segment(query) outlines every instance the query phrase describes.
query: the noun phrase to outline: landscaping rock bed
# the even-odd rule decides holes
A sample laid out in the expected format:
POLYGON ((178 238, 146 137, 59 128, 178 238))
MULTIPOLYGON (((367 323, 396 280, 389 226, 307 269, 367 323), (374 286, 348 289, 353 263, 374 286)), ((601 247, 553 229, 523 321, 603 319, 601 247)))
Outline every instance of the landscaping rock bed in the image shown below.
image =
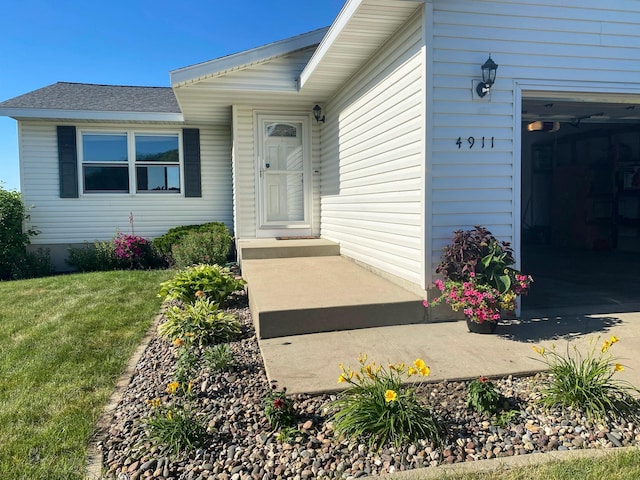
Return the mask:
MULTIPOLYGON (((427 384, 418 391, 447 427, 446 441, 440 447, 424 441, 403 445, 397 449, 388 445, 376 453, 357 441, 335 438, 326 404, 336 396, 328 395, 315 396, 299 395, 294 397, 299 419, 297 433, 287 440, 278 438, 278 433, 271 430, 264 414, 263 399, 271 387, 267 380, 245 297, 241 295, 232 311, 237 314, 243 325, 243 338, 230 344, 236 365, 231 371, 213 374, 203 367, 194 383, 194 394, 190 404, 196 418, 209 428, 210 438, 202 448, 174 455, 151 443, 144 430, 143 420, 153 410, 148 401, 158 397, 164 404, 173 400, 166 390, 175 369, 175 347, 156 337, 151 341, 137 366, 135 374, 115 412, 106 437, 99 445, 102 450, 104 478, 126 480, 149 478, 180 479, 203 479, 207 478, 240 480, 330 478, 356 478, 424 467, 549 451, 628 446, 640 444, 640 428, 632 423, 593 423, 578 414, 542 410, 534 403, 543 376, 495 379, 494 383, 518 411, 508 424, 497 425, 491 418, 478 414, 467 408, 467 382, 441 382, 427 384)), ((414 359, 392 359, 409 362, 414 359)), ((335 365, 336 379, 340 371, 335 365)))

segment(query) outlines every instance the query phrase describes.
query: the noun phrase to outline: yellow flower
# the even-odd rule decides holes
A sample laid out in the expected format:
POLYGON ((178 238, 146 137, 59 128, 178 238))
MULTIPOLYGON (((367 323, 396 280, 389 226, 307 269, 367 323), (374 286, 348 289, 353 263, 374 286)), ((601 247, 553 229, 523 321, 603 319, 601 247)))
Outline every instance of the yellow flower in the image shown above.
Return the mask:
POLYGON ((167 417, 170 421, 173 420, 173 416, 171 411, 169 410, 167 413, 167 417))
POLYGON ((166 391, 171 394, 176 392, 180 385, 179 382, 175 381, 168 384, 167 387, 166 391))
POLYGON ((173 345, 177 347, 183 346, 185 345, 185 341, 181 338, 177 338, 173 340, 173 345))
POLYGON ((419 369, 420 374, 425 377, 429 375, 430 373, 430 368, 426 365, 419 369))
POLYGON ((426 366, 425 362, 421 359, 416 359, 413 363, 414 366, 419 370, 425 367, 426 366))
POLYGON ((623 371, 625 369, 624 366, 618 363, 616 363, 614 367, 614 371, 623 371))
POLYGON ((338 383, 342 383, 347 382, 347 381, 346 377, 342 374, 338 377, 338 383))
POLYGON ((388 403, 392 402, 397 400, 397 393, 393 390, 388 389, 385 393, 385 401, 388 403))
POLYGON ((602 353, 603 353, 607 352, 609 348, 610 348, 612 344, 609 340, 605 340, 603 344, 601 349, 602 353))
POLYGON ((373 379, 372 367, 369 363, 365 368, 365 371, 367 375, 370 379, 373 379))
POLYGON ((161 404, 161 402, 159 398, 155 398, 152 400, 148 400, 146 401, 150 406, 154 408, 158 408, 161 404))
POLYGON ((545 350, 544 347, 538 347, 534 345, 533 347, 532 347, 535 352, 541 355, 544 355, 545 350))
POLYGON ((613 346, 613 344, 618 342, 619 340, 618 338, 613 335, 612 335, 610 339, 610 342, 613 346))
POLYGON ((409 367, 407 373, 409 377, 414 375, 418 373, 418 369, 417 371, 414 367, 409 367))

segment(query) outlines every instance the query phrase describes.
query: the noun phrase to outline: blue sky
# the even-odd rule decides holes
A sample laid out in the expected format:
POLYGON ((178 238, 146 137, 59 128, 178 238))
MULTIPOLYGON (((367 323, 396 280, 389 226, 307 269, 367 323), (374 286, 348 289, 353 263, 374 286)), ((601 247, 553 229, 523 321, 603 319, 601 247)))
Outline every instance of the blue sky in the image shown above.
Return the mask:
MULTIPOLYGON (((161 0, 112 0, 101 2, 81 0, 16 0, 3 4, 3 21, 0 30, 0 102, 58 81, 122 85, 169 86, 169 71, 255 47, 330 25, 344 4, 344 0, 295 1, 291 0, 187 0, 180 2, 161 0)), ((0 181, 6 189, 19 189, 17 122, 9 117, 0 117, 0 181)))

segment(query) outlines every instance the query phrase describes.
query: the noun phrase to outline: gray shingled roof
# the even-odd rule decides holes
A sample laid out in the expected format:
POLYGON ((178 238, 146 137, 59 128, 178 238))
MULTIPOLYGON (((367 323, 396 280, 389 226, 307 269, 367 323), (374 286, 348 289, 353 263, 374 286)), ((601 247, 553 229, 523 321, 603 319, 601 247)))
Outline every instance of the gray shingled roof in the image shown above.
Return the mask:
POLYGON ((172 89, 167 87, 120 86, 58 82, 0 103, 0 108, 50 109, 57 110, 72 110, 118 112, 182 113, 172 89))

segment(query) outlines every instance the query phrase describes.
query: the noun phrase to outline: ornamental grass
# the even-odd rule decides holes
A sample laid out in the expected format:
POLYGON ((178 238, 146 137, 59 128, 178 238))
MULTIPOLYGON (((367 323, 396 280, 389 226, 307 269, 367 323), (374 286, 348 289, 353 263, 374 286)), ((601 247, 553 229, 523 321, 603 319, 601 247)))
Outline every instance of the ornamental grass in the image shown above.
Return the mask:
POLYGON ((540 402, 547 407, 559 406, 564 409, 580 409, 590 420, 603 420, 607 418, 640 421, 640 403, 637 397, 640 391, 628 382, 613 377, 618 372, 624 370, 624 366, 611 355, 610 348, 620 340, 612 335, 598 348, 599 337, 591 339, 586 354, 581 353, 576 345, 568 345, 564 355, 557 352, 554 344, 550 351, 543 347, 533 346, 534 350, 548 366, 550 375, 549 384, 542 389, 540 402))

